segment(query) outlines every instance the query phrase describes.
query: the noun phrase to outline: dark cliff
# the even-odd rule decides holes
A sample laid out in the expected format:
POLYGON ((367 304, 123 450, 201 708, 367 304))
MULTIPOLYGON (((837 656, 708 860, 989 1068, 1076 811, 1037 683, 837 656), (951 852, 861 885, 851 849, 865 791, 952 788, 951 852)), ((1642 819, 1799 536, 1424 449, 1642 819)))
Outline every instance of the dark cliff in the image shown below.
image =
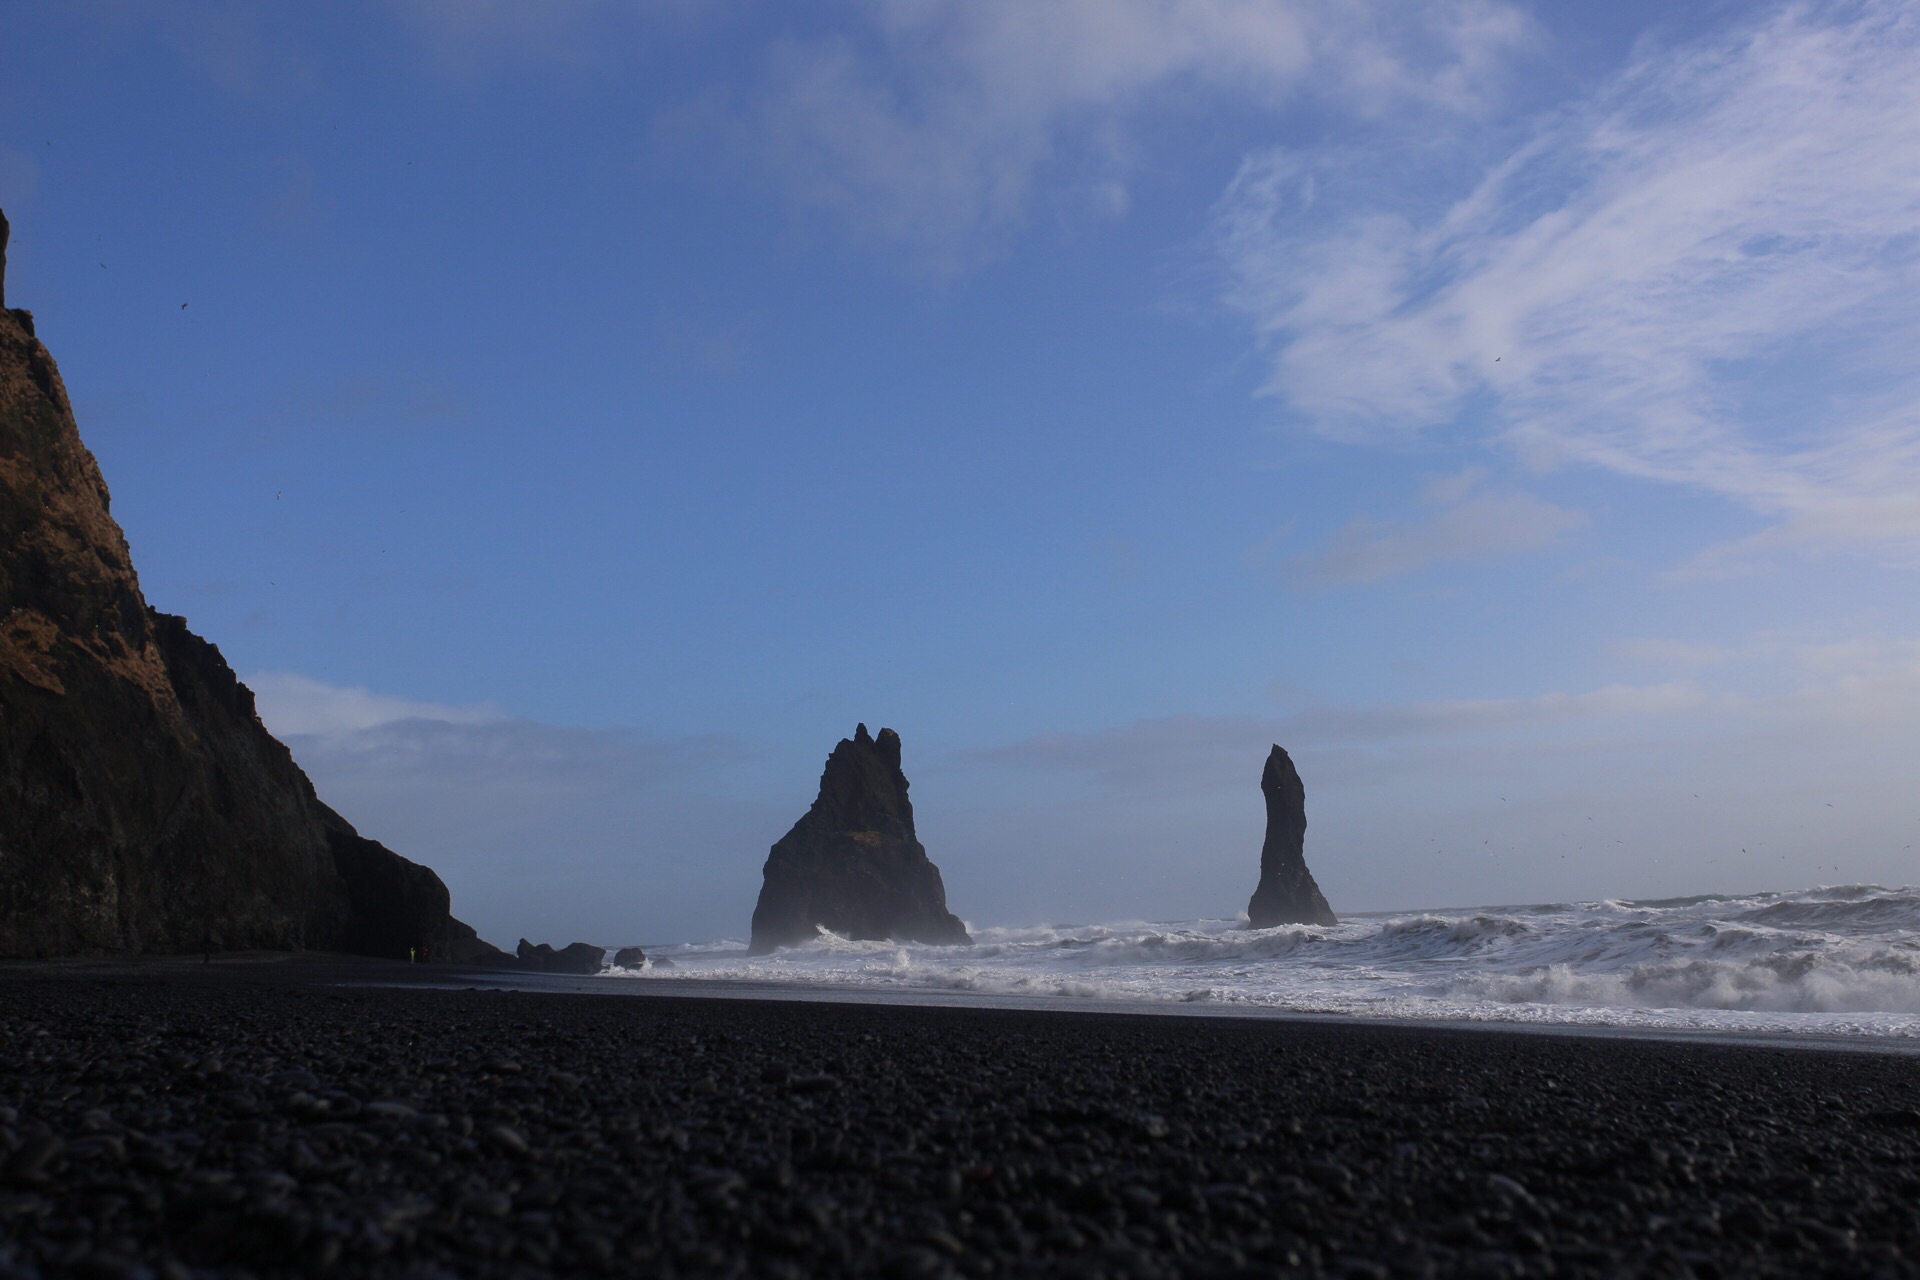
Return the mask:
POLYGON ((947 944, 970 942, 962 922, 947 910, 942 879, 916 836, 898 734, 884 727, 875 739, 861 723, 852 739, 842 739, 828 758, 814 805, 773 848, 765 865, 763 887, 752 918, 751 952, 761 954, 817 936, 818 926, 847 937, 947 944))
POLYGON ((1267 810, 1267 828, 1261 856, 1261 876, 1248 908, 1250 928, 1266 928, 1284 924, 1334 925, 1338 922, 1303 859, 1306 824, 1304 786, 1288 754, 1277 744, 1273 746, 1262 774, 1261 787, 1267 810))
MULTIPOLYGON (((400 957, 418 945, 445 959, 481 959, 498 954, 449 913, 448 890, 434 873, 365 838, 318 799, 308 779, 256 716, 253 696, 212 645, 146 603, 96 461, 81 440, 60 374, 25 312, 0 308, 0 956, 44 956, 103 951, 183 952, 208 948, 321 949, 400 957)), ((5 219, 0 215, 0 282, 4 282, 5 219)))

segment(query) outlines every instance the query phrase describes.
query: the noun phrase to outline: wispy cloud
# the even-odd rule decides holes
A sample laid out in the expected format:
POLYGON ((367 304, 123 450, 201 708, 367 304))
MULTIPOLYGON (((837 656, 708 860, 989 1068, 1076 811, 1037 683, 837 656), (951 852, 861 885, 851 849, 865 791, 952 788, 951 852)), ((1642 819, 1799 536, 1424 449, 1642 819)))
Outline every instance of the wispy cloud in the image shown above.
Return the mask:
POLYGON ((1017 0, 933 0, 929 4, 852 4, 854 20, 826 36, 788 40, 771 53, 766 83, 748 97, 753 104, 735 124, 735 139, 801 204, 826 209, 939 273, 963 269, 997 255, 1025 220, 1044 175, 1064 175, 1083 212, 1121 213, 1128 207, 1130 120, 1157 91, 1199 99, 1222 93, 1275 106, 1310 91, 1345 111, 1368 117, 1411 104, 1449 113, 1483 102, 1504 54, 1533 35, 1519 8, 1492 0, 1449 0, 1419 7, 1312 0, 1066 0, 1039 6, 1017 0))
MULTIPOLYGON (((1360 439, 1484 421, 1537 464, 1577 462, 1715 493, 1775 521, 1756 539, 1712 552, 1692 567, 1717 572, 1778 552, 1869 546, 1902 561, 1920 561, 1920 265, 1920 25, 1909 5, 1868 3, 1793 5, 1704 42, 1643 53, 1591 98, 1560 110, 1490 167, 1456 166, 1452 198, 1432 201, 1433 165, 1411 176, 1403 143, 1331 162, 1278 151, 1249 159, 1218 209, 1218 245, 1232 277, 1231 297, 1272 344, 1270 390, 1321 431, 1360 439)), ((1464 155, 1435 132, 1434 155, 1464 155)))
POLYGON ((1243 903, 1257 872, 1261 806, 1256 788, 1269 742, 1286 745, 1301 770, 1309 798, 1308 860, 1338 910, 1629 894, 1653 896, 1849 880, 1904 884, 1913 878, 1914 814, 1908 796, 1913 725, 1920 716, 1920 640, 1893 637, 1825 642, 1756 636, 1711 655, 1675 646, 1665 656, 1710 659, 1681 679, 1605 685, 1521 696, 1316 707, 1288 715, 1170 717, 1015 741, 975 757, 1008 813, 976 843, 1002 877, 1039 877, 1052 868, 1000 852, 1044 840, 1058 867, 1042 901, 1071 918, 1105 918, 1150 894, 1156 910, 1226 912, 1243 903), (1759 680, 1740 655, 1752 651, 1766 668, 1759 680))
POLYGON ((1613 642, 1607 646, 1612 656, 1627 663, 1661 669, 1693 671, 1723 665, 1733 656, 1734 651, 1723 645, 1680 640, 1666 637, 1628 637, 1613 642))
POLYGON ((781 816, 708 784, 749 754, 740 742, 720 736, 661 738, 626 730, 569 728, 511 717, 489 704, 447 705, 329 684, 290 672, 249 676, 264 724, 286 742, 322 797, 366 834, 438 870, 454 893, 454 910, 497 943, 525 935, 555 940, 637 941, 682 927, 712 936, 743 926, 763 852, 782 829, 781 816))
POLYGON ((1174 716, 1141 721, 1097 731, 1041 735, 977 753, 987 763, 1081 774, 1106 789, 1134 793, 1177 795, 1244 788, 1251 760, 1254 775, 1269 743, 1349 758, 1383 750, 1430 763, 1462 743, 1536 732, 1568 731, 1602 723, 1659 722, 1730 705, 1727 699, 1683 680, 1650 685, 1617 684, 1593 689, 1506 698, 1437 700, 1357 706, 1315 707, 1280 716, 1174 716))
POLYGON ((335 686, 292 672, 258 672, 246 677, 245 683, 254 691, 259 718, 276 737, 305 736, 340 737, 403 721, 425 721, 456 725, 479 725, 503 722, 508 717, 492 704, 445 705, 378 693, 365 688, 335 686))
POLYGON ((1292 558, 1287 567, 1301 581, 1320 583, 1366 583, 1417 572, 1444 563, 1483 559, 1538 549, 1585 522, 1582 514, 1525 494, 1478 492, 1479 470, 1473 469, 1430 482, 1424 497, 1436 510, 1413 521, 1380 522, 1359 517, 1339 529, 1325 548, 1292 558))
POLYGON ((1849 735, 1907 734, 1920 711, 1920 638, 1878 636, 1827 641, 1760 634, 1735 645, 1713 646, 1647 639, 1616 645, 1616 655, 1646 665, 1684 668, 1686 676, 1650 683, 1622 683, 1520 696, 1313 707, 1282 715, 1178 716, 1145 720, 1101 730, 1036 736, 978 753, 987 762, 1081 774, 1108 788, 1131 791, 1244 786, 1247 760, 1262 757, 1268 741, 1349 761, 1371 753, 1390 753, 1413 769, 1443 769, 1448 755, 1476 744, 1600 741, 1631 725, 1648 740, 1716 735, 1731 740, 1756 731, 1798 739, 1804 751, 1849 735))
POLYGON ((1616 659, 1652 672, 1713 673, 1719 688, 1744 690, 1746 705, 1757 711, 1785 705, 1822 707, 1829 716, 1853 720, 1909 717, 1920 712, 1920 640, 1869 633, 1838 638, 1800 633, 1766 632, 1733 644, 1710 644, 1649 637, 1621 640, 1608 647, 1616 659))
POLYGON ((297 674, 281 672, 247 676, 263 725, 293 746, 302 763, 338 781, 403 788, 457 783, 477 787, 496 784, 571 796, 583 791, 630 791, 730 760, 739 754, 738 745, 723 737, 656 740, 627 730, 559 727, 510 716, 491 703, 448 705, 330 684, 297 674))

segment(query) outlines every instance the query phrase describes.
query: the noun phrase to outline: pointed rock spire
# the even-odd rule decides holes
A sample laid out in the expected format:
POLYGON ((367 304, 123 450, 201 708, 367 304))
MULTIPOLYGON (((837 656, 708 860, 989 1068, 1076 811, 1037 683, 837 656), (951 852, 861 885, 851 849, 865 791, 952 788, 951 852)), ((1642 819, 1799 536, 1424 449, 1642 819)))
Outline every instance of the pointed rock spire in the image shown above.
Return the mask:
POLYGON ((1267 829, 1261 857, 1261 878, 1247 909, 1251 928, 1266 928, 1284 924, 1336 925, 1337 920, 1304 861, 1304 835, 1306 828, 1304 786, 1287 752, 1275 743, 1266 762, 1260 783, 1267 809, 1267 829))

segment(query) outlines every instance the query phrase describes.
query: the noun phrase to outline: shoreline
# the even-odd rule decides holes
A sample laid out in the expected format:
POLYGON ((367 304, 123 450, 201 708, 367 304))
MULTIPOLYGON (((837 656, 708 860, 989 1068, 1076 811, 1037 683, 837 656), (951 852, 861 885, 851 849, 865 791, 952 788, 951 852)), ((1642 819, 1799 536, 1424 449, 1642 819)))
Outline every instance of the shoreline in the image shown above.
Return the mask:
POLYGON ((1822 1031, 1772 1032, 1735 1028, 1663 1027, 1508 1019, 1427 1018, 1295 1010, 1268 1006, 910 988, 893 989, 682 976, 656 978, 528 972, 508 965, 414 964, 340 953, 288 952, 217 953, 209 964, 194 956, 103 956, 0 960, 0 986, 12 975, 58 974, 110 977, 230 971, 266 974, 300 983, 426 990, 499 990, 545 995, 738 1001, 881 1008, 976 1009, 1222 1021, 1276 1022, 1585 1039, 1660 1042, 1920 1057, 1920 1037, 1857 1035, 1822 1031))
POLYGON ((475 985, 556 994, 628 997, 740 999, 856 1006, 999 1009, 1057 1013, 1374 1026, 1528 1035, 1727 1044, 1743 1046, 1920 1056, 1920 1038, 1809 1031, 1764 1032, 1738 1028, 1668 1027, 1513 1019, 1426 1018, 1296 1010, 1262 1005, 1185 1001, 1130 1000, 1060 995, 1032 995, 930 988, 893 989, 678 976, 667 978, 526 974, 505 969, 462 969, 462 977, 416 984, 451 989, 475 985))

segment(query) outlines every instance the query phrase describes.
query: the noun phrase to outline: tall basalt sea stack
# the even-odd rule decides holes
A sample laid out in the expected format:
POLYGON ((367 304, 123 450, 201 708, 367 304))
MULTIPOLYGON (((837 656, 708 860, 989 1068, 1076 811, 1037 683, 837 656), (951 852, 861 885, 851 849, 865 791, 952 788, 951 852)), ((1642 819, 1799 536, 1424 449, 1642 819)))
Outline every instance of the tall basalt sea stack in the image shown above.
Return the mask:
MULTIPOLYGON (((27 313, 0 305, 0 956, 46 956, 90 952, 188 952, 205 948, 318 949, 399 957, 415 946, 449 960, 476 960, 499 954, 449 913, 449 894, 437 875, 369 840, 317 799, 311 783, 256 716, 253 697, 212 645, 145 602, 96 460, 81 441, 61 377, 27 313)), ((5 217, 0 214, 0 283, 4 282, 5 217)))
POLYGON ((764 869, 764 882, 752 919, 751 953, 761 954, 815 937, 820 927, 851 938, 958 944, 971 941, 962 922, 947 910, 941 875, 916 837, 907 781, 901 769, 901 743, 897 732, 884 728, 873 738, 862 723, 853 738, 841 740, 828 759, 814 805, 772 849, 764 869))
POLYGON ((1267 828, 1261 856, 1261 877, 1248 907, 1249 926, 1257 929, 1286 924, 1334 925, 1338 922, 1305 863, 1303 846, 1306 827, 1304 786, 1287 752, 1275 744, 1266 762, 1260 783, 1267 809, 1267 828))

